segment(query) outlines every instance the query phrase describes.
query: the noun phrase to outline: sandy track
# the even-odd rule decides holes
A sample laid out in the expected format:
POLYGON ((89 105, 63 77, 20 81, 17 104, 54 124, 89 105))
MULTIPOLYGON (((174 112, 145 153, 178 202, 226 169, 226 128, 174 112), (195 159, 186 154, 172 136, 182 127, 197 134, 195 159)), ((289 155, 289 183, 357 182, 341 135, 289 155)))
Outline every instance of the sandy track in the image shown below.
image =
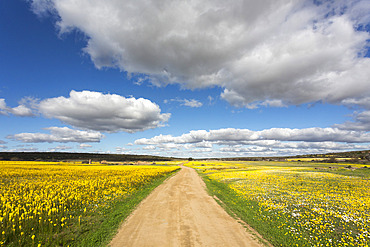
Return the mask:
POLYGON ((183 167, 181 171, 154 190, 139 206, 135 211, 125 222, 121 227, 118 233, 111 242, 110 245, 114 247, 123 246, 200 246, 261 246, 254 237, 243 228, 236 220, 231 217, 216 203, 214 199, 207 194, 204 183, 195 171, 191 168, 183 167))

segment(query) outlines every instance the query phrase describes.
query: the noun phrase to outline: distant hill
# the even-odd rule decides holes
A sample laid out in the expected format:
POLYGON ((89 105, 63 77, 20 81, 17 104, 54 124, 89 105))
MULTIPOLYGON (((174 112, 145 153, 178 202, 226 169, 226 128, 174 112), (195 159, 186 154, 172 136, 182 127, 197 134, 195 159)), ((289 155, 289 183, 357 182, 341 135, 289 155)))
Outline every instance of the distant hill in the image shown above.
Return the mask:
POLYGON ((319 154, 299 155, 293 156, 271 157, 245 157, 223 158, 219 160, 232 161, 259 161, 266 160, 283 161, 291 159, 297 160, 301 159, 301 161, 313 161, 317 162, 320 161, 325 162, 329 161, 331 162, 346 161, 350 161, 356 163, 366 163, 370 162, 370 150, 364 150, 360 151, 355 151, 343 152, 333 153, 319 154))
MULTIPOLYGON (((179 160, 178 158, 172 157, 167 157, 143 155, 113 154, 83 153, 50 152, 0 152, 0 160, 29 161, 87 161, 89 160, 97 162, 105 160, 106 161, 119 162, 142 161, 164 161, 179 160)), ((313 161, 317 162, 321 161, 325 162, 326 161, 334 162, 346 160, 357 163, 366 163, 370 162, 370 150, 365 150, 361 151, 356 151, 333 153, 290 156, 278 157, 245 157, 223 158, 211 158, 214 160, 237 161, 283 161, 291 159, 305 161, 313 161)))
POLYGON ((111 161, 117 161, 115 162, 124 161, 170 161, 176 158, 168 157, 153 156, 143 155, 138 155, 116 154, 108 154, 86 153, 77 153, 55 152, 0 152, 0 160, 27 161, 60 161, 81 160, 104 161, 102 160, 111 161))
POLYGON ((317 154, 304 155, 298 156, 294 156, 297 157, 318 158, 324 157, 329 158, 333 157, 338 158, 348 158, 365 159, 369 156, 370 159, 370 150, 363 150, 361 151, 357 151, 341 152, 335 153, 317 154))

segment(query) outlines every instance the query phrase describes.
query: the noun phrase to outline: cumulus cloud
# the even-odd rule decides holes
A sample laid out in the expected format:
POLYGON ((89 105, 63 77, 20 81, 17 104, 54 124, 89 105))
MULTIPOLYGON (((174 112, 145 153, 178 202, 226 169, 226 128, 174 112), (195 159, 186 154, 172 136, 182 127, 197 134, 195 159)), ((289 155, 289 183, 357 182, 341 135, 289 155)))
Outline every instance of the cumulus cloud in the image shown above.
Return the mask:
POLYGON ((362 150, 370 148, 370 133, 363 131, 357 131, 334 128, 313 128, 299 129, 277 128, 267 129, 260 131, 254 131, 247 129, 241 129, 227 128, 229 129, 208 130, 210 131, 203 130, 191 131, 180 136, 164 135, 159 135, 152 138, 143 138, 135 141, 135 145, 145 145, 145 149, 159 150, 170 155, 174 155, 179 152, 183 152, 181 157, 186 157, 186 154, 196 154, 201 155, 201 149, 209 154, 203 154, 208 157, 243 156, 267 156, 290 155, 316 153, 335 152, 346 150, 362 150))
POLYGON ((341 152, 351 150, 360 150, 369 149, 370 145, 367 144, 361 145, 343 143, 325 142, 310 142, 312 143, 297 142, 287 143, 281 142, 271 146, 261 146, 260 147, 258 143, 254 143, 249 146, 231 146, 221 147, 219 150, 219 154, 221 157, 226 156, 284 156, 288 156, 300 154, 302 155, 307 154, 321 153, 336 152, 341 152))
POLYGON ((343 104, 351 108, 353 108, 357 109, 352 115, 353 120, 340 124, 336 124, 333 126, 340 129, 351 130, 366 131, 370 131, 370 97, 365 97, 363 98, 355 98, 343 100, 343 104))
POLYGON ((9 112, 17 116, 34 116, 34 114, 31 109, 24 105, 19 105, 19 106, 9 109, 9 112))
POLYGON ((135 144, 140 145, 145 145, 163 143, 182 143, 180 144, 191 143, 212 142, 224 144, 233 143, 241 143, 251 141, 269 140, 286 141, 324 142, 326 141, 356 143, 363 143, 370 142, 370 132, 343 130, 336 128, 316 128, 297 129, 281 128, 273 128, 260 131, 254 131, 247 129, 237 129, 231 128, 205 131, 207 130, 201 130, 191 131, 188 133, 175 137, 171 135, 159 135, 149 139, 145 138, 139 139, 135 141, 135 144))
POLYGON ((82 149, 88 148, 92 147, 92 145, 84 143, 83 143, 79 145, 79 148, 82 149))
POLYGON ((56 24, 61 34, 77 29, 87 35, 88 41, 84 51, 89 54, 96 67, 115 67, 132 74, 139 74, 156 85, 165 85, 171 83, 178 83, 188 88, 200 88, 217 86, 223 88, 222 98, 234 105, 252 108, 264 106, 280 107, 293 104, 322 101, 340 105, 347 100, 359 100, 370 96, 370 85, 367 80, 370 76, 370 58, 366 57, 369 34, 364 28, 370 21, 370 5, 368 0, 306 1, 266 0, 260 1, 246 0, 233 2, 208 0, 182 1, 178 0, 152 1, 137 0, 133 2, 116 1, 32 0, 33 11, 38 14, 50 13, 58 16, 56 24))
POLYGON ((100 133, 93 131, 83 131, 79 130, 71 129, 67 127, 50 127, 44 129, 50 131, 50 134, 42 133, 21 133, 7 136, 7 138, 19 141, 26 143, 36 143, 49 142, 47 143, 59 142, 63 143, 72 142, 82 143, 89 142, 99 142, 105 136, 100 133))
POLYGON ((17 107, 12 108, 7 106, 5 99, 0 99, 0 115, 5 115, 12 114, 16 116, 27 117, 35 116, 30 106, 29 105, 29 100, 25 99, 23 99, 17 107))
POLYGON ((141 149, 146 150, 154 150, 157 148, 153 146, 146 146, 141 149))
POLYGON ((368 111, 364 111, 357 113, 354 114, 354 121, 348 121, 342 124, 338 124, 334 125, 336 127, 341 129, 350 130, 369 131, 370 131, 370 110, 366 110, 368 111))
POLYGON ((170 117, 169 113, 162 113, 158 105, 146 99, 141 98, 137 99, 132 97, 127 98, 114 94, 104 94, 99 92, 83 91, 81 92, 71 91, 68 99, 64 96, 42 100, 39 104, 39 111, 46 117, 59 119, 63 122, 79 128, 107 132, 116 132, 123 131, 131 133, 156 128, 162 126, 164 122, 167 122, 170 117))
POLYGON ((182 105, 191 107, 196 108, 201 107, 203 104, 200 102, 194 99, 189 100, 185 99, 184 100, 184 101, 182 105))

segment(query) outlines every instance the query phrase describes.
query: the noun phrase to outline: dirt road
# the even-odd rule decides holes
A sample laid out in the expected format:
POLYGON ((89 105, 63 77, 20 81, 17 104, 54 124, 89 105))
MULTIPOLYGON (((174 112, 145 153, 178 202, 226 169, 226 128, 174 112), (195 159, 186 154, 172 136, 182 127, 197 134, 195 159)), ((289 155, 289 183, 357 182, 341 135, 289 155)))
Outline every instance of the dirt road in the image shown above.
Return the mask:
POLYGON ((261 246, 254 237, 243 228, 236 220, 231 217, 216 203, 214 199, 207 194, 204 183, 195 171, 190 168, 184 167, 177 174, 158 187, 146 198, 129 218, 124 223, 110 245, 114 247, 123 246, 185 246, 257 246, 261 246))

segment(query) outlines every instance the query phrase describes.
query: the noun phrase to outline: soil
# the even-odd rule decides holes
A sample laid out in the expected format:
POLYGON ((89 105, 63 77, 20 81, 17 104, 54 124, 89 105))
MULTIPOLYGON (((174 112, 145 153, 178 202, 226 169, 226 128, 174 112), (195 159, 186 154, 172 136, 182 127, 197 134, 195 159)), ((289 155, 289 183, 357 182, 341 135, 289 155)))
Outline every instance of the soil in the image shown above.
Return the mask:
POLYGON ((260 244, 255 235, 250 232, 233 218, 227 214, 224 210, 212 197, 207 194, 204 183, 195 170, 187 167, 182 167, 181 171, 166 181, 152 192, 125 221, 110 244, 111 247, 126 246, 185 246, 248 246, 255 247, 264 245, 260 244))

